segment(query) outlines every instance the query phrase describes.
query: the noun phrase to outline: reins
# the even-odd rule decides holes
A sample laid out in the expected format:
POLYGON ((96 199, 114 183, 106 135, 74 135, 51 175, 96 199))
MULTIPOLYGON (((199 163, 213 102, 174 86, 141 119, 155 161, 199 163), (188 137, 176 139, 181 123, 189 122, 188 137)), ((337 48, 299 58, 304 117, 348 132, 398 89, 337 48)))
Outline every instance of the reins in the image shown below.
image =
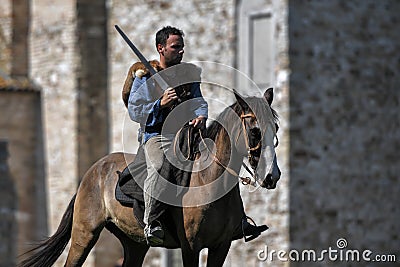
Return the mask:
MULTIPOLYGON (((201 141, 207 150, 210 155, 212 155, 214 161, 232 175, 239 178, 239 179, 243 185, 251 185, 255 186, 257 178, 256 176, 257 174, 252 170, 242 161, 242 165, 245 169, 252 177, 244 177, 239 175, 236 171, 222 163, 218 158, 215 153, 212 152, 207 145, 201 131, 199 131, 201 141)), ((249 139, 245 122, 245 118, 256 118, 256 116, 250 113, 246 114, 242 113, 240 117, 241 119, 242 131, 239 132, 236 138, 236 144, 240 136, 243 132, 246 147, 247 151, 247 156, 250 161, 253 156, 251 152, 258 150, 261 146, 261 139, 256 146, 252 147, 250 146, 249 139)), ((187 134, 188 146, 188 154, 185 160, 190 160, 192 155, 192 151, 191 142, 192 144, 191 135, 191 131, 189 130, 187 134)), ((177 154, 177 137, 175 139, 173 147, 175 156, 177 154)), ((179 136, 184 128, 182 128, 177 132, 177 136, 179 136)))
MULTIPOLYGON (((192 144, 191 136, 191 132, 190 127, 188 131, 187 131, 188 149, 188 154, 186 158, 185 159, 186 161, 191 159, 192 154, 192 149, 191 142, 192 144)), ((182 127, 177 133, 176 135, 178 138, 175 138, 173 148, 175 157, 177 154, 177 140, 178 140, 181 133, 184 127, 182 127)), ((193 153, 193 157, 192 159, 194 159, 194 155, 193 153)))

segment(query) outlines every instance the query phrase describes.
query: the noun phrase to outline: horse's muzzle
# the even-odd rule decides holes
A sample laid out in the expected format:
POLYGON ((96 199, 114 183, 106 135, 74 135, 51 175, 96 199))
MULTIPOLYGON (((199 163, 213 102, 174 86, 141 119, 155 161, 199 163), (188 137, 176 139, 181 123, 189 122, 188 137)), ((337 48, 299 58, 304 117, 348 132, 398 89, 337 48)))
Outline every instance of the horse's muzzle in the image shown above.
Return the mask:
POLYGON ((268 174, 266 178, 264 179, 260 185, 262 187, 268 189, 275 189, 277 185, 277 183, 280 178, 281 173, 279 169, 278 171, 278 175, 274 176, 274 178, 272 174, 268 174))

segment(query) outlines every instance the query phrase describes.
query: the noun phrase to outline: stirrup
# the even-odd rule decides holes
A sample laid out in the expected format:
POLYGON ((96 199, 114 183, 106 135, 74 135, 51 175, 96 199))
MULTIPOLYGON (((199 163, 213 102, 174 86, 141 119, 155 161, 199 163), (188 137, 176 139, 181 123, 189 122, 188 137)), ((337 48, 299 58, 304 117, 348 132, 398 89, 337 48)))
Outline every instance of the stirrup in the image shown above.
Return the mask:
POLYGON ((261 235, 262 232, 268 229, 268 228, 266 225, 265 227, 261 226, 257 226, 255 222, 251 217, 247 216, 244 216, 246 217, 242 219, 242 230, 244 241, 247 242, 254 240, 256 238, 261 235), (258 231, 258 232, 254 234, 249 236, 249 237, 246 236, 245 231, 244 224, 245 222, 248 223, 254 227, 256 227, 258 231), (250 221, 251 223, 248 222, 250 221))

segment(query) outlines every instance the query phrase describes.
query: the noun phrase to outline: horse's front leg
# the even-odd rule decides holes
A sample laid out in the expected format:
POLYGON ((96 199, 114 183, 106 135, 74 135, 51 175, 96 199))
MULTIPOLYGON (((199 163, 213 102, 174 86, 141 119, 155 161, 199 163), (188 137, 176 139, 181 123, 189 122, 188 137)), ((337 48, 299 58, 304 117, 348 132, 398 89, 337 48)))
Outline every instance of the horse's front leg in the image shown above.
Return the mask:
POLYGON ((199 252, 201 251, 195 251, 189 248, 182 248, 182 252, 183 266, 186 267, 198 267, 199 265, 199 252))
POLYGON ((219 267, 223 266, 224 263, 229 250, 231 245, 231 241, 230 240, 215 246, 217 247, 209 248, 208 250, 207 267, 219 267))

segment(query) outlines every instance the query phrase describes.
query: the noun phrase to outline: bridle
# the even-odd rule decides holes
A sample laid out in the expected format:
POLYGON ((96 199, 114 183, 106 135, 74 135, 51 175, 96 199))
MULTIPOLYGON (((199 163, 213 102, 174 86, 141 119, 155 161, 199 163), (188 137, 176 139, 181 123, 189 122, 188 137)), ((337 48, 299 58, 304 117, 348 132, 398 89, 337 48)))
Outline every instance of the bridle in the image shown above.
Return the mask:
POLYGON ((243 132, 245 143, 246 148, 247 152, 247 157, 250 163, 251 162, 255 162, 256 161, 254 158, 254 153, 261 148, 261 142, 262 138, 260 138, 260 139, 256 145, 252 147, 250 145, 250 139, 248 133, 248 132, 245 121, 246 118, 256 119, 256 116, 252 113, 248 113, 246 114, 242 113, 240 117, 241 119, 242 131, 238 133, 238 135, 236 139, 236 145, 237 143, 239 138, 242 132, 243 132))
MULTIPOLYGON (((254 113, 249 113, 245 114, 243 111, 240 117, 241 119, 242 131, 239 132, 237 137, 236 140, 236 145, 241 134, 242 133, 243 133, 245 142, 245 146, 247 151, 247 158, 250 164, 256 161, 254 153, 261 148, 262 144, 262 138, 260 138, 260 139, 256 145, 252 147, 250 145, 250 140, 247 127, 246 126, 245 119, 247 118, 256 119, 256 117, 254 113)), ((255 167, 251 166, 252 168, 250 169, 247 164, 246 164, 242 162, 242 165, 251 176, 252 177, 242 177, 239 175, 237 175, 241 181, 242 185, 255 185, 257 180, 257 174, 255 170, 255 167)))
MULTIPOLYGON (((257 178, 257 174, 254 167, 252 167, 252 171, 246 164, 242 162, 242 166, 246 169, 246 171, 250 173, 252 177, 243 177, 239 175, 236 171, 222 163, 212 151, 208 147, 205 142, 200 130, 200 136, 201 140, 208 151, 213 157, 215 162, 222 167, 229 173, 234 176, 239 178, 244 185, 256 185, 257 178)), ((245 121, 246 118, 251 118, 256 119, 255 114, 251 113, 246 114, 243 112, 240 116, 241 121, 242 129, 238 134, 236 138, 236 145, 238 141, 241 134, 243 133, 245 142, 245 146, 247 151, 247 157, 250 163, 256 161, 254 157, 255 157, 254 152, 260 149, 262 145, 262 137, 255 146, 251 147, 250 144, 248 132, 245 121)))

